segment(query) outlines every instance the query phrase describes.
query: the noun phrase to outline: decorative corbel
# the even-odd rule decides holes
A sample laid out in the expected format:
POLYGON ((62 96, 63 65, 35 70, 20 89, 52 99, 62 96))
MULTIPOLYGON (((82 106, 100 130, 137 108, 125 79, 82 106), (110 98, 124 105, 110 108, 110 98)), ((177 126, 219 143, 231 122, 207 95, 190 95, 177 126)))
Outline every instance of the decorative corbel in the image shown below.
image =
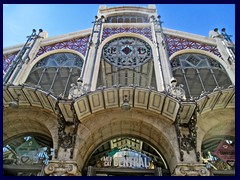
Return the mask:
POLYGON ((194 150, 196 155, 196 159, 198 163, 200 160, 200 154, 197 150, 197 113, 198 109, 197 105, 196 107, 193 114, 188 123, 181 123, 181 120, 180 113, 182 109, 181 102, 180 103, 180 108, 177 115, 175 123, 175 129, 176 131, 179 148, 180 157, 180 161, 184 161, 184 152, 190 153, 190 151, 194 150))
POLYGON ((68 149, 70 149, 70 156, 71 160, 73 158, 74 148, 76 140, 77 129, 78 127, 79 122, 73 105, 74 103, 74 99, 71 104, 71 109, 73 113, 73 121, 71 122, 65 120, 63 115, 61 111, 59 106, 59 102, 60 98, 58 98, 58 100, 56 103, 55 109, 57 113, 58 129, 58 142, 57 149, 55 149, 55 156, 53 157, 57 158, 58 156, 58 152, 60 147, 64 149, 65 153, 67 150, 68 149))

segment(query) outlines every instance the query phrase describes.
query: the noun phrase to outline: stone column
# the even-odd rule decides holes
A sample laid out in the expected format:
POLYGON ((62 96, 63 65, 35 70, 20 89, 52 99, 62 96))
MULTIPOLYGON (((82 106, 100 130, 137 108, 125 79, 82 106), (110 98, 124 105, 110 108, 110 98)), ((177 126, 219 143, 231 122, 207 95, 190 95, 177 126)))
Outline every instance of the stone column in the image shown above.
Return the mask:
POLYGON ((102 16, 100 17, 96 16, 95 19, 89 44, 89 48, 87 54, 84 64, 84 69, 81 76, 83 76, 80 78, 83 78, 83 84, 87 87, 87 91, 93 90, 92 87, 93 76, 96 62, 97 57, 98 49, 100 42, 100 36, 102 29, 102 24, 104 21, 104 17, 102 16))
MULTIPOLYGON (((160 73, 160 82, 156 82, 159 83, 160 83, 160 88, 158 85, 158 90, 160 91, 167 90, 167 85, 169 85, 172 77, 172 71, 169 60, 168 53, 166 48, 167 48, 163 31, 161 24, 162 23, 160 20, 160 16, 154 17, 153 15, 150 20, 152 24, 153 40, 156 47, 157 57, 159 65, 160 73)), ((155 64, 156 66, 156 63, 155 64)))

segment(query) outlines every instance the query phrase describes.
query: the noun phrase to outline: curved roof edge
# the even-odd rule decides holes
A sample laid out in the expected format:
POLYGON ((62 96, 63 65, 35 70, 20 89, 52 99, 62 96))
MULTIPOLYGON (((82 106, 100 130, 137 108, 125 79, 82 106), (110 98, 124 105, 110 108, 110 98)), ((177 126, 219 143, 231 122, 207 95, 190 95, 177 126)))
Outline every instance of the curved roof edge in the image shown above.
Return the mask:
POLYGON ((99 8, 98 14, 102 15, 103 14, 113 14, 127 12, 131 11, 131 12, 148 13, 155 13, 157 12, 156 7, 155 5, 151 4, 146 7, 140 6, 120 6, 112 7, 108 7, 105 5, 101 5, 99 8))

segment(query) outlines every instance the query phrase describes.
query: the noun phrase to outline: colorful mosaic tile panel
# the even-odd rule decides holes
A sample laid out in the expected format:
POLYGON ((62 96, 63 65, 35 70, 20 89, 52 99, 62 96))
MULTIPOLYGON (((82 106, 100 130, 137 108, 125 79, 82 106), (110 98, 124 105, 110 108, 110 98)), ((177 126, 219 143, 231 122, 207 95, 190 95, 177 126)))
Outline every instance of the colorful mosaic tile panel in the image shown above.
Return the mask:
POLYGON ((15 52, 11 54, 3 55, 3 75, 5 75, 13 61, 17 55, 19 51, 18 51, 16 52, 15 52))
POLYGON ((152 41, 152 35, 151 28, 149 27, 123 27, 125 28, 121 27, 106 27, 108 28, 104 28, 102 36, 102 41, 111 36, 118 33, 127 33, 125 32, 134 33, 140 34, 146 37, 152 41))
POLYGON ((40 48, 36 56, 37 57, 45 53, 53 50, 62 49, 68 49, 75 50, 79 52, 83 55, 85 55, 87 48, 87 46, 89 39, 90 36, 85 36, 80 38, 74 39, 67 41, 57 43, 45 46, 40 47, 40 48))
POLYGON ((178 37, 171 36, 169 35, 165 35, 166 42, 168 47, 169 56, 170 56, 174 53, 181 50, 188 49, 198 49, 207 51, 216 55, 220 57, 222 57, 221 56, 216 46, 207 44, 206 43, 202 43, 195 41, 189 40, 191 39, 186 39, 178 37))

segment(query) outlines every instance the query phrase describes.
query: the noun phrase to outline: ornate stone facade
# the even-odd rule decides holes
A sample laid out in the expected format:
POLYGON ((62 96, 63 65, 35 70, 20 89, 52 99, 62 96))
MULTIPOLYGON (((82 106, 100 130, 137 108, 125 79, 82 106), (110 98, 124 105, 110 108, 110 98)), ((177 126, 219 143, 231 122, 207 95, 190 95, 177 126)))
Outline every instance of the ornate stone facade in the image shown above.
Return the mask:
MULTIPOLYGON (((111 167, 105 168, 103 160, 121 151, 130 154, 130 150, 138 153, 139 157, 118 159, 118 163, 122 167, 130 165, 139 167, 144 164, 144 168, 140 169, 129 168, 123 172, 137 175, 209 176, 215 157, 206 157, 206 151, 213 151, 212 147, 217 144, 219 139, 223 140, 234 145, 235 115, 235 59, 233 54, 233 47, 226 49, 221 43, 227 43, 219 36, 205 37, 168 29, 162 28, 161 18, 157 13, 154 4, 147 7, 122 7, 108 8, 104 6, 100 6, 98 14, 95 18, 92 29, 50 38, 46 37, 46 32, 40 31, 30 49, 22 45, 16 48, 8 48, 3 51, 4 76, 3 95, 4 115, 3 119, 4 159, 4 171, 7 175, 19 175, 34 172, 39 175, 64 176, 98 175, 98 173, 108 175, 119 175, 122 171, 117 168, 111 167), (28 139, 32 138, 37 142, 42 151, 32 150, 27 158, 24 150, 17 157, 9 151, 9 146, 13 149, 20 148, 23 142, 27 148, 28 139), (26 172, 27 167, 21 167, 18 161, 22 156, 34 162, 38 160, 42 163, 43 156, 47 161, 39 167, 32 163, 31 171, 26 172), (45 63, 44 59, 52 57, 56 59, 45 63), (73 63, 72 59, 82 59, 81 63, 73 63), (13 167, 17 168, 18 174, 14 174, 13 167), (202 164, 204 159, 208 159, 207 164, 202 164), (103 162, 100 168, 98 162, 103 162)), ((232 170, 231 164, 224 167, 232 170)), ((29 143, 29 149, 33 148, 29 143)))

